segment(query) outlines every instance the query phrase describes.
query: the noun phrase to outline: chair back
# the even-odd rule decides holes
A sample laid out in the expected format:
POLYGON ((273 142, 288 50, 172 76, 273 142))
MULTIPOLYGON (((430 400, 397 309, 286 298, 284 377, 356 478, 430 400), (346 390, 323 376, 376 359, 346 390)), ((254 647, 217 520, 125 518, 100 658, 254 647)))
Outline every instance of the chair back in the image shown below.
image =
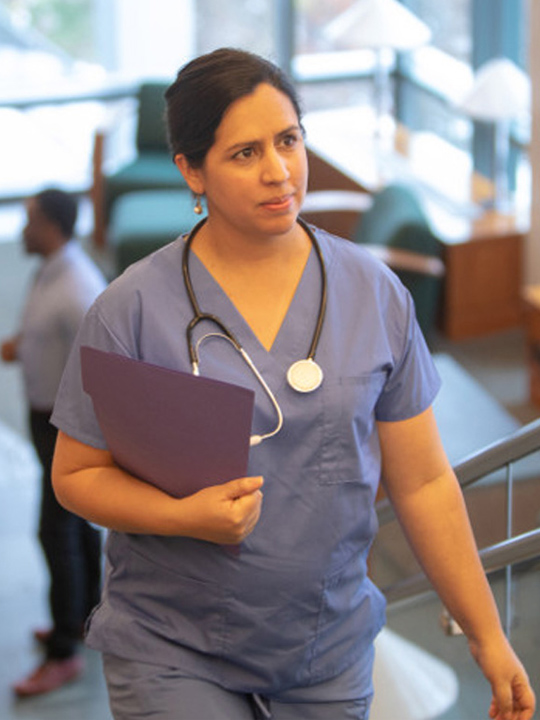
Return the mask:
POLYGON ((136 140, 136 145, 139 152, 161 152, 168 153, 168 147, 165 120, 165 111, 166 105, 164 95, 169 83, 165 82, 146 82, 141 84, 138 94, 138 116, 136 140))
MULTIPOLYGON (((353 233, 353 239, 356 243, 379 245, 407 250, 439 258, 442 253, 441 245, 433 233, 417 196, 411 188, 402 184, 391 184, 375 195, 372 206, 365 212, 353 233)), ((414 272, 401 270, 396 272, 410 292, 414 300, 418 322, 427 338, 435 324, 437 316, 442 287, 442 279, 414 272)))

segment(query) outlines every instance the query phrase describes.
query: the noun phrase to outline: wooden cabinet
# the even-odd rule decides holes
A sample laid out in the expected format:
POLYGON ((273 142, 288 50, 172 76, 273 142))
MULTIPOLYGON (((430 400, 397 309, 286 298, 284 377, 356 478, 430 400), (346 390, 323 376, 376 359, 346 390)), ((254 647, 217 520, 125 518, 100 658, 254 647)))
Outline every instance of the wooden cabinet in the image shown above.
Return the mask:
POLYGON ((524 235, 513 228, 501 234, 472 235, 468 240, 458 243, 447 243, 441 238, 444 248, 443 254, 446 270, 440 326, 445 335, 456 340, 503 330, 519 324, 522 316, 521 290, 524 235))

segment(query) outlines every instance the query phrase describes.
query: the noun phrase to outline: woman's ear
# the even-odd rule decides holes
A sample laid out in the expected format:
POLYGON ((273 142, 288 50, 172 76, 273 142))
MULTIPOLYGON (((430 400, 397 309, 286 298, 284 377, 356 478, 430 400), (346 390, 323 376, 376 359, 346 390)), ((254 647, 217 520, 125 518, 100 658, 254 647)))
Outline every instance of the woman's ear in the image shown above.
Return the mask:
POLYGON ((200 170, 195 168, 190 164, 185 155, 181 154, 174 155, 174 162, 181 173, 192 192, 196 195, 204 195, 204 185, 202 181, 200 170))

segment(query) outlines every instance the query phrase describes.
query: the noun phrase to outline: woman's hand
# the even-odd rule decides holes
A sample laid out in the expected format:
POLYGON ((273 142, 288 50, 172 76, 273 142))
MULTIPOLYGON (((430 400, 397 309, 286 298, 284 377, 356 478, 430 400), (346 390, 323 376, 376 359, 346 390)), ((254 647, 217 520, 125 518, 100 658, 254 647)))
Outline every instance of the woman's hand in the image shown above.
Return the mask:
POLYGON ((503 636, 499 642, 483 646, 473 641, 469 642, 471 653, 492 687, 492 700, 488 716, 494 720, 531 720, 535 710, 535 698, 526 672, 505 637, 503 636))
POLYGON ((94 523, 120 532, 189 537, 222 544, 237 544, 250 534, 258 521, 261 510, 263 477, 246 477, 206 488, 190 496, 179 498, 172 497, 149 483, 139 480, 119 467, 110 452, 92 447, 80 442, 60 431, 58 435, 53 466, 53 485, 58 501, 68 510, 94 523))
POLYGON ((238 544, 252 532, 260 517, 263 496, 260 489, 263 484, 263 477, 244 477, 219 485, 206 488, 190 496, 181 499, 184 530, 183 534, 193 538, 221 544, 238 544))

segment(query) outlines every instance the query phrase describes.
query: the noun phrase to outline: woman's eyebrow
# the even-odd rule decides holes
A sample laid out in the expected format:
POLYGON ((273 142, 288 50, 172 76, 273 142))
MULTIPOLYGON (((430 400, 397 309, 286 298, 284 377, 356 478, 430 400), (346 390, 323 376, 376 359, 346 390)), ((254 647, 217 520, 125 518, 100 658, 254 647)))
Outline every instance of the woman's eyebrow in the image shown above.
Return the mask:
MULTIPOLYGON (((226 152, 233 152, 237 150, 241 149, 247 146, 251 146, 259 144, 262 142, 260 139, 247 139, 235 143, 231 146, 227 147, 226 152)), ((301 128, 297 123, 277 132, 274 136, 275 138, 280 137, 289 133, 295 131, 301 132, 301 128)))

